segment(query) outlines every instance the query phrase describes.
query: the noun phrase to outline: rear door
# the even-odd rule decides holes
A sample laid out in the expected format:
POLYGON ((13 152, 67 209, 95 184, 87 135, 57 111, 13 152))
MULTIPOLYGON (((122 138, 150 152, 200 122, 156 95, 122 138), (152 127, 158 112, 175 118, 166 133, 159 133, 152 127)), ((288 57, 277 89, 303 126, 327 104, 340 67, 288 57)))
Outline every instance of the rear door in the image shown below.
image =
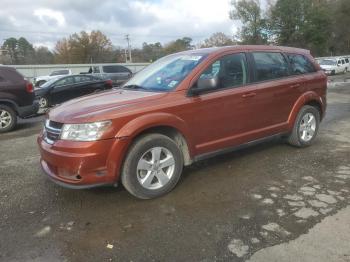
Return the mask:
MULTIPOLYGON (((320 87, 323 88, 324 84, 324 74, 322 70, 318 72, 314 65, 310 60, 310 58, 302 54, 298 54, 286 53, 286 57, 288 58, 290 65, 291 70, 291 74, 294 76, 293 79, 298 79, 299 76, 302 76, 304 81, 302 86, 301 91, 312 90, 317 91, 320 87)), ((296 95, 301 95, 301 92, 296 95)))
POLYGON ((255 121, 252 127, 256 132, 261 134, 257 137, 286 131, 288 118, 294 104, 302 92, 304 82, 304 78, 301 76, 291 76, 287 59, 280 51, 262 51, 260 52, 252 52, 250 55, 254 70, 254 82, 256 97, 256 112, 259 116, 255 121))
POLYGON ((75 92, 75 97, 77 97, 89 94, 94 92, 99 89, 103 89, 101 88, 100 79, 99 81, 93 76, 84 75, 80 75, 78 76, 74 76, 75 82, 74 88, 76 89, 75 92))

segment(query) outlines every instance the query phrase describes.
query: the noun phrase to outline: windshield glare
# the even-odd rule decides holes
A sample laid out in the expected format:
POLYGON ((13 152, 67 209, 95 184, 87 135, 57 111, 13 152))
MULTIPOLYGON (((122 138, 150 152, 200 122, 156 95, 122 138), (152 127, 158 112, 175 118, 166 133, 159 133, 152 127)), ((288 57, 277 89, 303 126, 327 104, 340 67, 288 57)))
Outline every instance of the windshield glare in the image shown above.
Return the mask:
POLYGON ((336 61, 334 60, 322 60, 320 63, 320 65, 336 65, 336 61))
POLYGON ((148 66, 138 73, 123 86, 124 88, 133 87, 133 88, 138 87, 146 90, 153 91, 167 91, 175 89, 181 82, 196 66, 202 62, 205 57, 204 55, 196 54, 178 54, 174 55, 171 55, 160 59, 148 66))

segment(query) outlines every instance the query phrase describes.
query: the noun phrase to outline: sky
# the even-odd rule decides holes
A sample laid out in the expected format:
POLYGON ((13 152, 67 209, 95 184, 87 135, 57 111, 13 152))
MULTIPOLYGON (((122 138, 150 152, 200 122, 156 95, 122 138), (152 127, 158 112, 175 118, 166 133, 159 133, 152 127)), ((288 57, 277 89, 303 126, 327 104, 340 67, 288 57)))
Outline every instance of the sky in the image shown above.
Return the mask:
POLYGON ((0 44, 8 37, 24 37, 36 46, 46 46, 53 50, 56 41, 73 33, 83 31, 100 30, 107 35, 115 46, 126 47, 125 34, 129 34, 132 47, 140 47, 143 42, 153 43, 158 41, 164 44, 170 41, 187 36, 194 39, 194 43, 198 43, 216 32, 223 32, 232 36, 236 29, 233 21, 229 19, 230 0, 61 0, 57 1, 49 0, 0 0, 0 44))

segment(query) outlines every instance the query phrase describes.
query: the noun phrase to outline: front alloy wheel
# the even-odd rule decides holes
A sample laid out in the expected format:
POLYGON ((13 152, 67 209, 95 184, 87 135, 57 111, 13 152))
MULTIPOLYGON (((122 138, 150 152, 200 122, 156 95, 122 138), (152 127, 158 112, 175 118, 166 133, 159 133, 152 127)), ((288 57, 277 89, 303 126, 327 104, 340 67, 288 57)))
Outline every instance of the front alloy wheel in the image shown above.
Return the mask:
POLYGON ((121 177, 121 181, 125 188, 132 194, 138 198, 145 199, 149 199, 161 196, 169 192, 175 187, 181 176, 183 165, 183 157, 182 152, 176 143, 170 138, 161 134, 148 134, 137 138, 130 148, 124 162, 121 177))
POLYGON ((139 182, 144 188, 152 190, 154 189, 158 189, 166 185, 171 179, 174 173, 175 169, 175 162, 173 154, 167 149, 163 147, 153 147, 143 154, 138 163, 137 168, 137 177, 139 182))

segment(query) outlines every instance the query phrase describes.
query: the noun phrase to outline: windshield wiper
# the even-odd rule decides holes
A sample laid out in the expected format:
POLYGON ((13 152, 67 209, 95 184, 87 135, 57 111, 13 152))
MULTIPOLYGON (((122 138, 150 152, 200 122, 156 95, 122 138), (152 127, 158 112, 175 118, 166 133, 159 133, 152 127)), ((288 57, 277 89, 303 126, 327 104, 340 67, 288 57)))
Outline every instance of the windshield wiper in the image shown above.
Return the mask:
POLYGON ((126 85, 121 88, 125 89, 123 88, 128 89, 137 89, 148 90, 148 89, 139 85, 132 84, 134 85, 126 85))

